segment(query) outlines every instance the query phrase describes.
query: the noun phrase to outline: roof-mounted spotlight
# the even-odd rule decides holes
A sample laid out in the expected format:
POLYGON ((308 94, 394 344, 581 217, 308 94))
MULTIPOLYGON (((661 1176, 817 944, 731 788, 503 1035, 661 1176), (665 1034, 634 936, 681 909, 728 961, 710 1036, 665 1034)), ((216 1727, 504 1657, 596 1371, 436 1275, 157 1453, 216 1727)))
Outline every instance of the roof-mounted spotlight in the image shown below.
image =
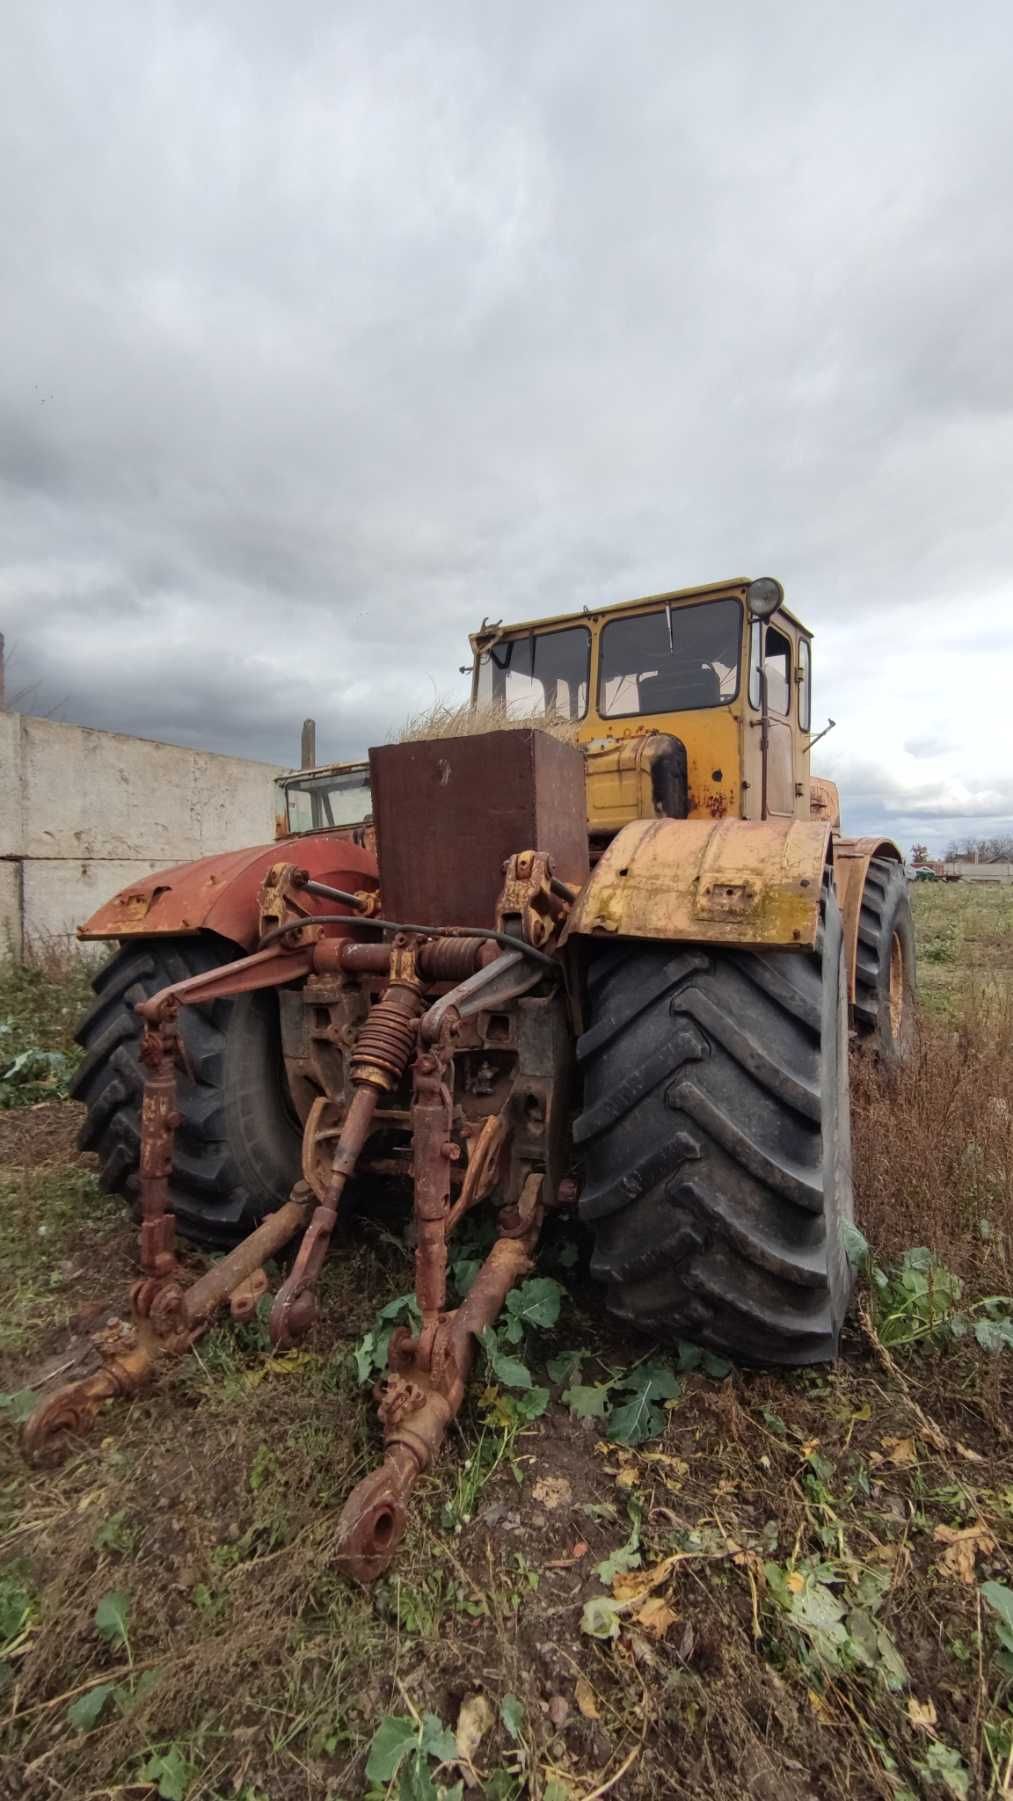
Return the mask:
POLYGON ((762 620, 770 618, 783 603, 784 595, 782 584, 773 577, 761 577, 750 582, 747 591, 747 602, 750 614, 754 618, 762 620))

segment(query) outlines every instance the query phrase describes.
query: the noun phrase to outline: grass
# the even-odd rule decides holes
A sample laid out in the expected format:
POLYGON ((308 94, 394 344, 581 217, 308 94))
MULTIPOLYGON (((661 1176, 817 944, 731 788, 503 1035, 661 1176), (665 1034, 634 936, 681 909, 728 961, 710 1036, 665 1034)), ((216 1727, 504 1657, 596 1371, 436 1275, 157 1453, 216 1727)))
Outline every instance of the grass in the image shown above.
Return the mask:
POLYGON ((3 1271, 4 1303, 0 1316, 0 1371, 11 1354, 29 1349, 42 1333, 54 1337, 68 1324, 77 1305, 77 1285, 85 1268, 104 1263, 111 1246, 123 1251, 122 1209, 102 1193, 93 1174, 86 1169, 54 1167, 39 1175, 0 1170, 0 1267, 3 1271))
MULTIPOLYGON (((503 1385, 476 1379, 440 1466, 419 1484, 408 1534, 390 1575, 366 1594, 340 1583, 328 1565, 340 1502, 378 1450, 369 1385, 358 1383, 353 1349, 411 1277, 404 1246, 389 1229, 365 1223, 351 1250, 328 1267, 322 1323, 298 1355, 271 1358, 260 1325, 213 1331, 142 1398, 112 1410, 59 1468, 26 1469, 11 1430, 0 1445, 0 1794, 217 1801, 333 1801, 452 1788, 459 1775, 439 1760, 465 1703, 487 1702, 475 1760, 487 1797, 619 1797, 956 1797, 1013 1793, 1013 1660, 994 1597, 1013 1587, 1013 1453, 1009 1425, 1010 1354, 949 1329, 1011 1283, 1013 1042, 1008 983, 1010 914, 1004 891, 923 888, 914 894, 920 942, 946 953, 922 963, 926 996, 917 1060, 900 1083, 856 1072, 855 1140, 860 1219, 873 1250, 837 1367, 789 1374, 684 1368, 655 1389, 659 1434, 630 1447, 609 1439, 610 1419, 575 1412, 606 1382, 617 1406, 656 1361, 652 1348, 604 1324, 582 1245, 555 1225, 546 1268, 568 1288, 558 1320, 514 1346, 550 1397, 542 1416, 524 1420, 503 1385), (383 1722, 405 1750, 399 1774, 372 1747, 383 1722)), ((132 1269, 130 1228, 87 1170, 56 1153, 42 1169, 22 1150, 0 1177, 5 1388, 16 1389, 127 1291, 132 1269)))
POLYGON ((1008 981, 1013 971, 1013 885, 964 881, 959 883, 915 883, 912 896, 918 931, 919 985, 924 1009, 930 1017, 945 1016, 951 1007, 979 991, 1008 981))
POLYGON ((78 1022, 90 998, 91 965, 76 949, 64 950, 55 945, 42 949, 32 963, 23 963, 8 955, 0 960, 0 1107, 18 1106, 49 1097, 64 1095, 82 1054, 72 1039, 78 1022))

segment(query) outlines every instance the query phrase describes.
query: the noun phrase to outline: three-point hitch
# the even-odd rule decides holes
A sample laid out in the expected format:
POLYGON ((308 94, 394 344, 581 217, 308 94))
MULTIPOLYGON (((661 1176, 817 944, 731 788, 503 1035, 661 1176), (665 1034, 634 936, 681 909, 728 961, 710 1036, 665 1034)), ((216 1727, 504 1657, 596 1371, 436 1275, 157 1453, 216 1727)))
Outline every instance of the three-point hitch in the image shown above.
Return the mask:
POLYGON ((141 1391, 165 1359, 184 1354, 226 1306, 235 1321, 248 1319, 268 1290, 265 1265, 301 1234, 296 1254, 269 1311, 270 1340, 282 1349, 305 1337, 317 1317, 316 1288, 349 1181, 371 1165, 367 1150, 377 1126, 400 1127, 400 1158, 413 1183, 418 1333, 401 1329, 391 1338, 388 1373, 377 1394, 386 1458, 349 1496, 337 1526, 335 1560, 342 1573, 366 1583, 387 1568, 404 1528, 408 1495, 418 1475, 431 1464, 462 1401, 480 1334, 496 1320, 510 1287, 531 1269, 551 1169, 552 1041, 559 1031, 559 964, 548 950, 570 904, 546 857, 533 852, 509 860, 497 930, 393 928, 375 914, 375 896, 333 895, 350 912, 341 937, 327 936, 299 902, 302 889, 322 891, 298 870, 276 865, 261 893, 262 948, 251 956, 172 985, 140 1004, 144 1077, 140 1166, 139 1279, 130 1292, 129 1316, 98 1335, 99 1368, 41 1401, 25 1426, 25 1448, 36 1456, 63 1435, 84 1431, 104 1402, 141 1391), (305 1117, 302 1170, 291 1195, 236 1247, 189 1286, 177 1258, 171 1194, 178 1071, 186 1059, 180 1009, 297 981, 321 1050, 315 1066, 319 1090, 305 1117), (467 1211, 496 1196, 497 1239, 460 1307, 447 1310, 448 1237, 467 1211), (354 924, 388 932, 387 942, 369 943, 349 933, 354 924), (517 918, 525 937, 502 930, 517 918))

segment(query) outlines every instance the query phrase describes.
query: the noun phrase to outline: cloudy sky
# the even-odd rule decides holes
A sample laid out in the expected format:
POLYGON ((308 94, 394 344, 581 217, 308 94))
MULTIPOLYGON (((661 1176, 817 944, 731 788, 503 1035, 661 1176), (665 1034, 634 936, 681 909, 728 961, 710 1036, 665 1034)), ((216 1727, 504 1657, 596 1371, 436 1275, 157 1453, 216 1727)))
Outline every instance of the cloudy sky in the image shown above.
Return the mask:
POLYGON ((1013 232, 1013 18, 1007 1, 658 0, 400 4, 400 0, 6 1, 0 31, 0 624, 14 653, 8 685, 69 720, 294 763, 302 717, 316 716, 321 757, 355 756, 432 698, 460 695, 468 627, 741 574, 775 573, 816 635, 816 714, 839 721, 814 762, 844 786, 847 826, 930 841, 1013 824, 1013 232))

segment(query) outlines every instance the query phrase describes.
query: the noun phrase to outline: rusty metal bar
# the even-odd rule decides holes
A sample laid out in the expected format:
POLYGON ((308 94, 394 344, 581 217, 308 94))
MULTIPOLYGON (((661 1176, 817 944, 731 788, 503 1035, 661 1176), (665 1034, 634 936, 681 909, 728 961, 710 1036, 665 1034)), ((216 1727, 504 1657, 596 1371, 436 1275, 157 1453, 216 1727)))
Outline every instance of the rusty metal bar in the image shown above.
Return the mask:
POLYGON ((438 1038, 446 1023, 461 1021, 483 1011, 496 1009, 530 991, 544 977, 541 967, 527 963, 520 952, 507 950, 493 961, 479 967, 469 978, 441 997, 428 1008, 419 1026, 420 1041, 431 1044, 438 1038))
POLYGON ((460 1148, 452 1142, 453 1102, 446 1078, 452 1070, 452 1056, 442 1057, 434 1051, 417 1056, 414 1068, 414 1097, 412 1111, 412 1130, 416 1243, 416 1295, 422 1316, 421 1340, 431 1335, 446 1304, 446 1221, 450 1204, 452 1162, 460 1159, 460 1148))
MULTIPOLYGON (((170 1004, 198 1005, 300 980, 310 974, 359 973, 386 975, 390 967, 392 946, 388 944, 367 944, 344 937, 326 939, 295 950, 285 950, 283 942, 165 987, 135 1008, 147 1024, 157 1025, 170 1004)), ((444 937, 422 942, 418 949, 418 974, 427 981, 461 981, 500 956, 499 946, 483 937, 444 937)), ((306 916, 305 925, 314 925, 314 916, 306 916)), ((363 923, 349 916, 349 925, 363 923)), ((300 922, 292 922, 293 931, 300 922)))
POLYGON ((132 1395, 147 1385, 154 1373, 160 1348, 151 1328, 144 1322, 123 1328, 122 1349, 105 1353, 102 1368, 86 1378, 63 1386, 49 1397, 40 1401, 26 1422, 21 1435, 24 1454, 31 1460, 48 1450, 62 1435, 81 1434, 89 1427, 102 1404, 108 1400, 132 1395))
POLYGON ((180 1004, 194 1005, 234 996, 295 980, 312 972, 312 947, 288 952, 274 948, 260 951, 168 986, 137 1006, 136 1010, 147 1023, 157 1023, 166 1004, 172 1000, 180 1004))
POLYGON ((506 1125, 502 1114, 492 1114, 484 1121, 472 1148, 459 1195, 447 1215, 445 1228, 447 1239, 465 1213, 488 1195, 494 1185, 498 1162, 498 1155, 506 1135, 506 1125))
POLYGON ((308 1196, 304 1199, 292 1198, 266 1217, 250 1235, 206 1271, 183 1295, 182 1313, 188 1326, 194 1328, 204 1324, 229 1297, 287 1244, 304 1225, 309 1208, 308 1196))
POLYGON ((367 1140, 380 1094, 396 1088, 415 1046, 418 1017, 425 1005, 415 973, 414 947, 397 941, 391 946, 393 980, 359 1031, 350 1067, 354 1091, 334 1149, 324 1197, 316 1207, 292 1269, 278 1293, 271 1311, 269 1328, 273 1344, 283 1347, 304 1336, 316 1319, 317 1305, 314 1289, 328 1251, 342 1195, 367 1140))
MULTIPOLYGON (((485 939, 470 937, 443 937, 423 941, 418 945, 416 957, 419 976, 428 981, 462 981, 485 964, 496 960, 500 954, 499 946, 485 939)), ((386 974, 390 966, 392 946, 388 944, 365 944, 351 939, 323 939, 313 949, 313 971, 319 975, 334 972, 386 974)))
POLYGON ((177 1268, 175 1253, 175 1219, 169 1186, 172 1170, 174 1138, 179 1119, 176 1107, 176 1065, 179 1049, 175 1004, 170 1002, 159 1018, 157 1025, 144 1030, 139 1055, 145 1070, 141 1109, 141 1137, 139 1159, 139 1182, 141 1209, 139 1236, 139 1261, 147 1276, 156 1283, 164 1282, 177 1268))
POLYGON ((381 1465, 356 1485, 341 1510, 335 1543, 335 1569, 357 1582, 370 1583, 385 1573, 407 1525, 407 1500, 419 1476, 433 1464, 452 1419, 458 1414, 474 1359, 477 1336, 494 1323, 512 1286, 532 1268, 532 1252, 539 1225, 537 1218, 523 1237, 502 1237, 496 1241, 460 1307, 444 1321, 430 1378, 415 1369, 404 1379, 418 1405, 400 1413, 388 1434, 388 1451, 381 1465))
POLYGON ((271 1310, 269 1325, 271 1340, 276 1347, 284 1348, 305 1335, 316 1320, 317 1304, 313 1289, 326 1258, 337 1217, 340 1198, 368 1136, 380 1092, 376 1086, 363 1084, 354 1092, 333 1156, 328 1199, 316 1206, 291 1271, 279 1290, 271 1310))
POLYGON ((268 1217, 244 1240, 185 1291, 175 1281, 154 1286, 151 1282, 136 1283, 132 1292, 132 1322, 115 1322, 98 1343, 104 1365, 86 1378, 67 1384, 39 1403, 25 1425, 22 1439, 26 1455, 32 1458, 51 1446, 60 1435, 85 1431, 105 1401, 138 1393, 154 1378, 160 1360, 184 1353, 206 1328, 215 1312, 238 1290, 243 1290, 303 1225, 308 1209, 307 1201, 292 1199, 268 1217))

